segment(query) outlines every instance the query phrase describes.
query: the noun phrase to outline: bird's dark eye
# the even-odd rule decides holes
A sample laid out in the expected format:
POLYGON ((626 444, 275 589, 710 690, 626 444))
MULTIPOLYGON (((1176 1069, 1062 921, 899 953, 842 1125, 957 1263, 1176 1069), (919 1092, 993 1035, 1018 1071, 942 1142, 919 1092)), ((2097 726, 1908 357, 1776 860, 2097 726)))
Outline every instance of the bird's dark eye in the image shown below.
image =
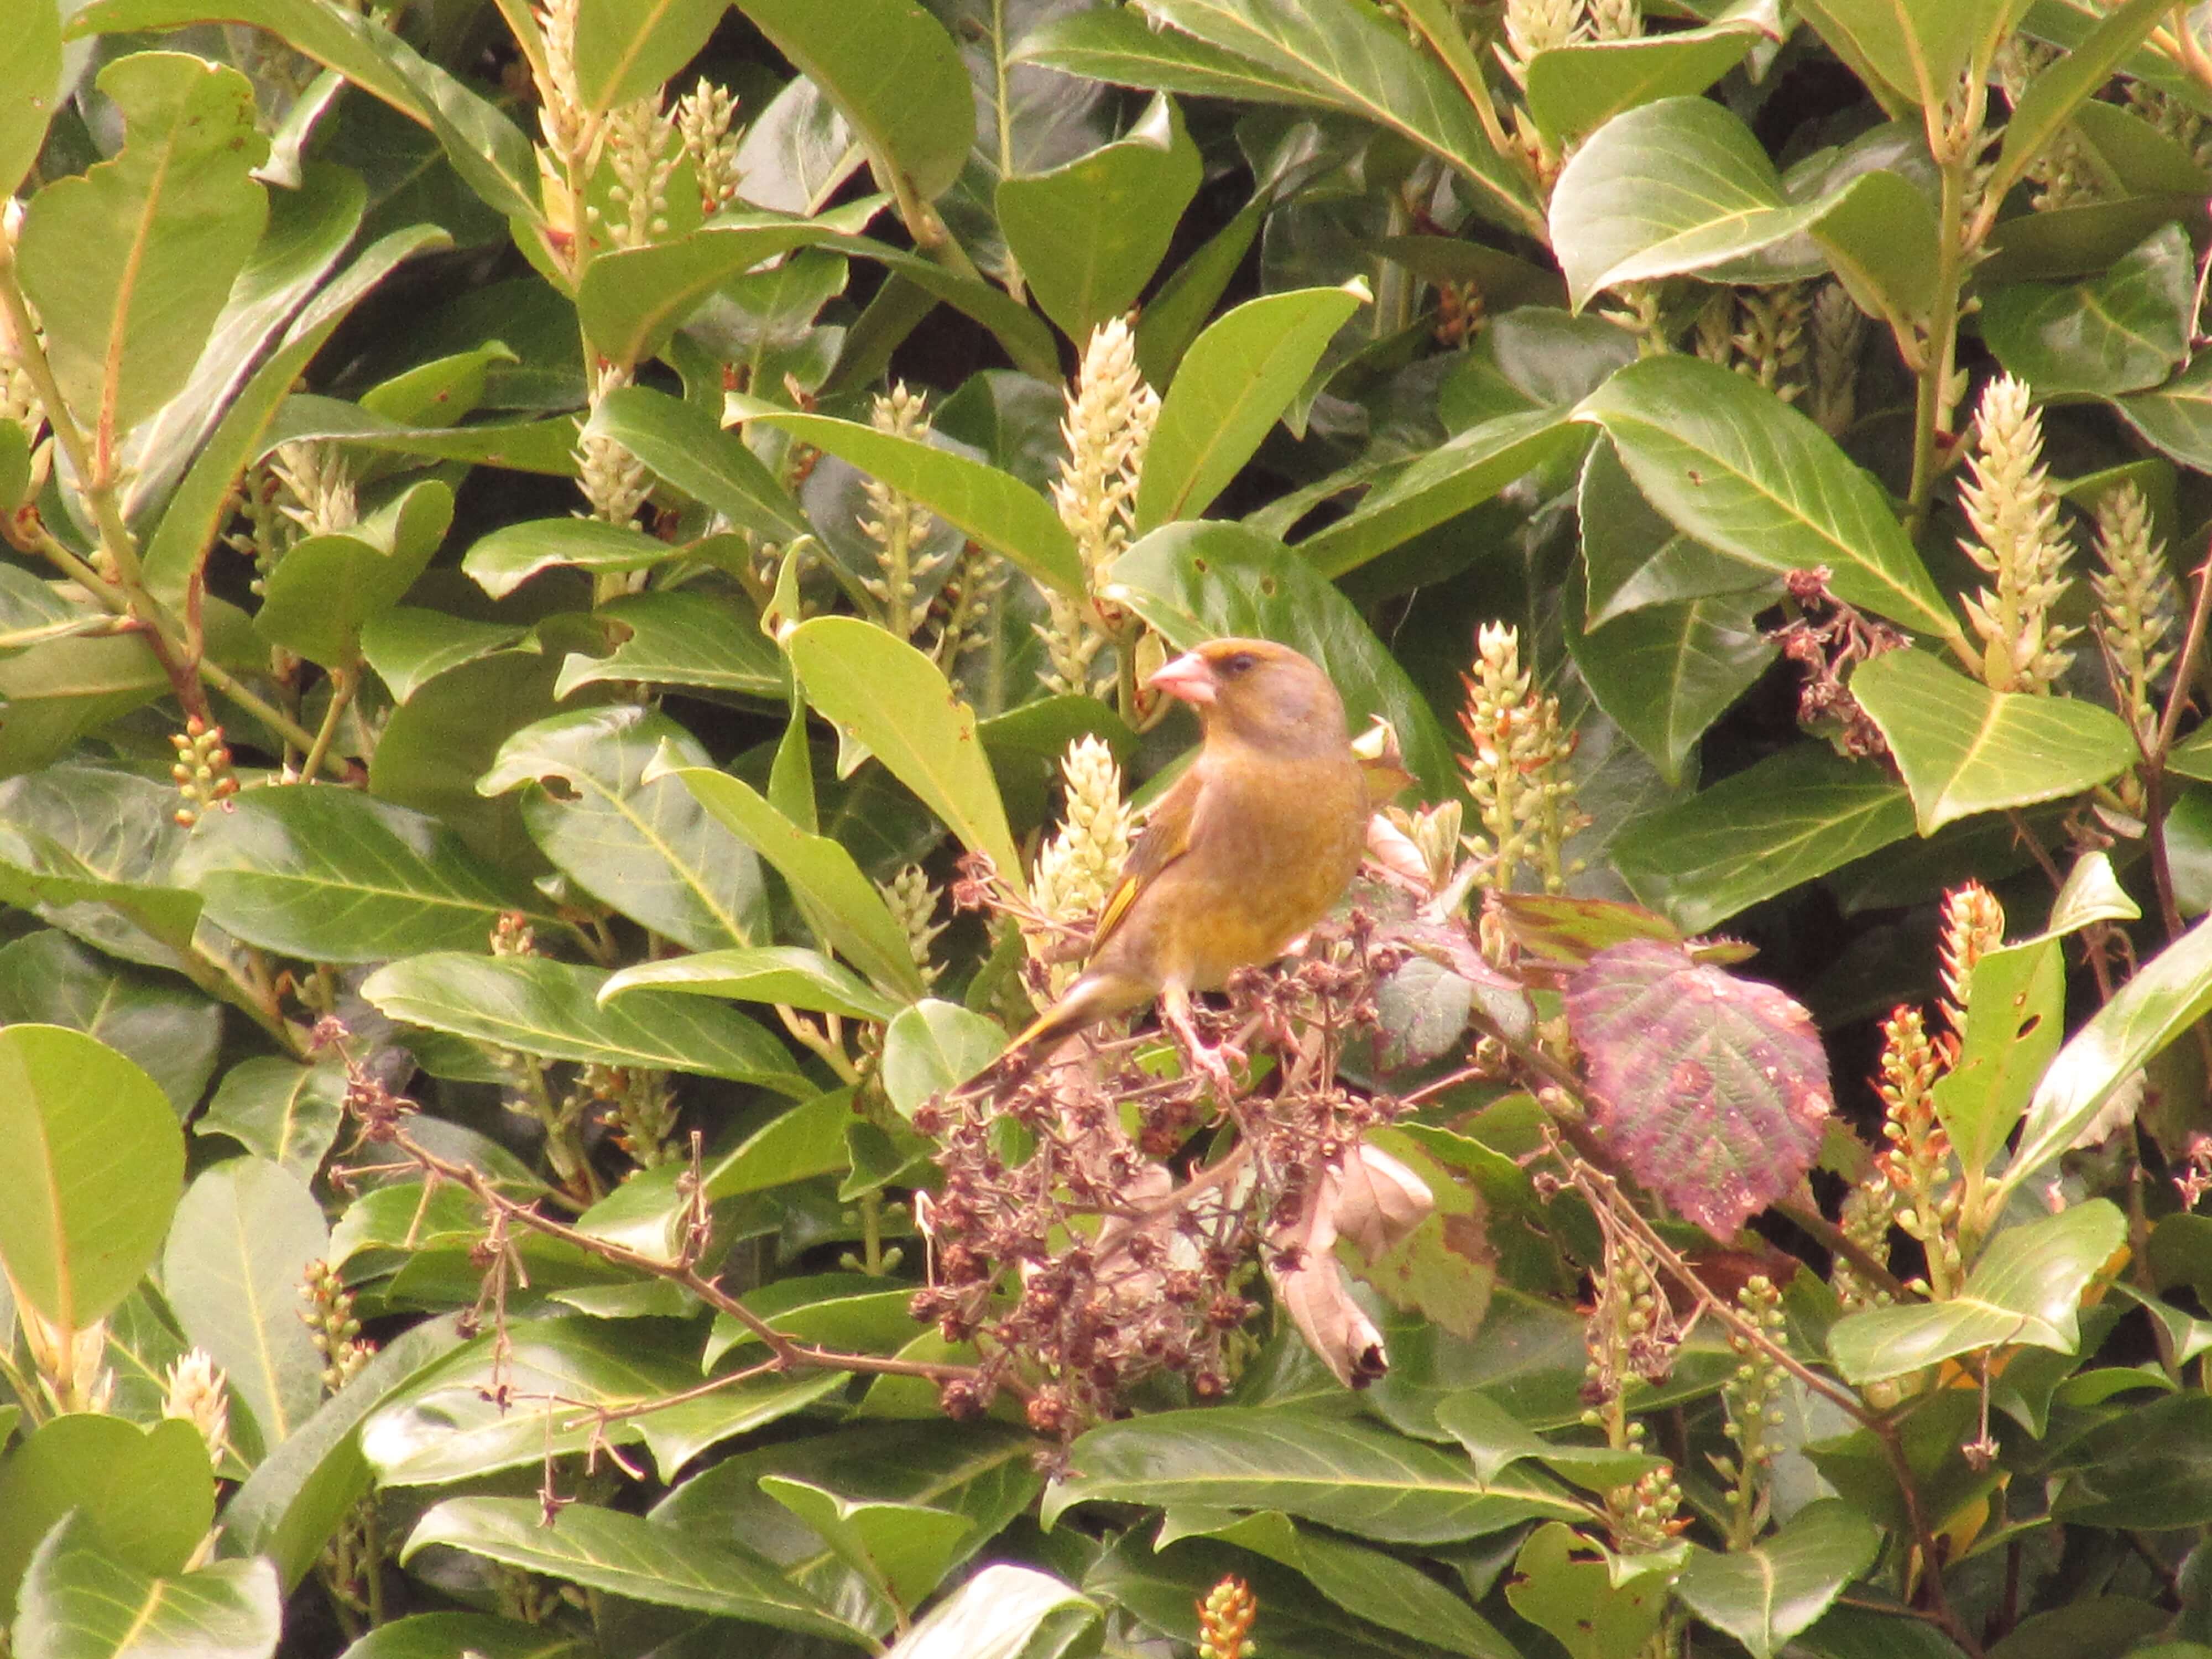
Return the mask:
POLYGON ((1256 658, 1249 652, 1239 652, 1230 656, 1223 665, 1224 671, 1233 675, 1241 675, 1251 670, 1256 665, 1256 658))

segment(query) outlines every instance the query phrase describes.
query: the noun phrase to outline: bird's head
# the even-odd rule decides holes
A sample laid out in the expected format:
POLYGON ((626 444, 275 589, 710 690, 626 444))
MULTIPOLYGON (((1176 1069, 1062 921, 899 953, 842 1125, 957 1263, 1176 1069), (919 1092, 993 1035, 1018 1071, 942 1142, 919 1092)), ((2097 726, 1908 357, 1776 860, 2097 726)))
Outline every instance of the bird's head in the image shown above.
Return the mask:
POLYGON ((1309 752, 1346 744, 1345 714, 1340 697, 1326 674, 1311 659, 1287 647, 1265 640, 1231 637, 1208 641, 1170 661, 1150 678, 1149 685, 1192 704, 1209 734, 1218 732, 1277 750, 1309 752))

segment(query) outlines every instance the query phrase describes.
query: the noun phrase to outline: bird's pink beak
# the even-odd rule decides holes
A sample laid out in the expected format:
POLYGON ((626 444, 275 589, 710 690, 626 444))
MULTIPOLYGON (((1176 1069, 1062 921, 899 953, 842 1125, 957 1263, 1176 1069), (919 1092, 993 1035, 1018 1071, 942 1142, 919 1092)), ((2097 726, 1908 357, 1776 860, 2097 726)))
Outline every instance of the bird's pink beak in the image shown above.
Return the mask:
POLYGON ((1148 685, 1194 705, 1203 706, 1216 702, 1218 686, 1211 666, 1197 651, 1184 653, 1164 665, 1149 678, 1148 685))

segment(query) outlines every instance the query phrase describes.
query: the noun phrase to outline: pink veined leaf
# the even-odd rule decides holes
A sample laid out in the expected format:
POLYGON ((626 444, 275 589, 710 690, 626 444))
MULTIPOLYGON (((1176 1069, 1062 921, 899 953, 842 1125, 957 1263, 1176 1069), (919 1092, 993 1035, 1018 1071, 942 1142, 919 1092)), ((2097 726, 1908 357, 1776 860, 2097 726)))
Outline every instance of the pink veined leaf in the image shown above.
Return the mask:
POLYGON ((1732 1238, 1746 1219, 1790 1189, 1814 1164, 1832 1106, 1828 1068, 1818 1035, 1804 1009, 1778 989, 1695 962, 1679 946, 1646 939, 1600 951, 1569 982, 1565 1000, 1572 1033, 1585 1059, 1595 1127, 1635 1177, 1722 1243, 1732 1238))

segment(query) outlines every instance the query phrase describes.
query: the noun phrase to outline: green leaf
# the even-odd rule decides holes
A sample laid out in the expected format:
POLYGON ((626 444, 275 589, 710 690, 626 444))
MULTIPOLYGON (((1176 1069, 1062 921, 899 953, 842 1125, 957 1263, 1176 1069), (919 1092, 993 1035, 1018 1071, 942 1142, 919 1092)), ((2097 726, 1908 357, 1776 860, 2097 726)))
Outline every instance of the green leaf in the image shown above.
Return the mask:
POLYGON ((150 1431, 114 1416, 79 1412, 51 1418, 0 1462, 0 1618, 15 1612, 21 1578, 42 1539, 71 1510, 105 1555, 133 1570, 151 1574, 176 1573, 191 1557, 215 1517, 215 1485, 205 1446, 191 1424, 172 1419, 158 1422, 150 1431))
POLYGON ((822 1486, 782 1476, 769 1475, 761 1478, 761 1490, 801 1519, 889 1605, 902 1613, 911 1612, 939 1584, 972 1523, 963 1516, 918 1504, 848 1500, 822 1486))
POLYGON ((654 94, 702 50, 726 9, 726 0, 582 0, 575 14, 574 56, 577 96, 586 109, 604 112, 650 94, 654 94))
POLYGON ((157 1256, 181 1187, 185 1158, 181 1129, 158 1086, 137 1066, 88 1036, 54 1025, 21 1024, 0 1030, 0 1188, 12 1196, 0 1209, 0 1260, 15 1294, 61 1332, 85 1330, 121 1303, 157 1256))
POLYGON ((1539 1462, 1561 1477, 1587 1490, 1602 1492, 1637 1480, 1657 1467, 1659 1460, 1649 1455, 1604 1446, 1561 1444, 1546 1441, 1486 1393, 1470 1388, 1448 1395, 1435 1413, 1437 1426, 1460 1442, 1470 1458, 1478 1478, 1488 1482, 1513 1464, 1529 1458, 1539 1462))
POLYGON ((1300 1528, 1287 1516, 1273 1510, 1234 1517, 1226 1512, 1169 1510, 1154 1544, 1158 1550, 1186 1535, 1209 1535, 1288 1567, 1350 1613, 1446 1651, 1480 1659, 1518 1659, 1518 1650, 1462 1600, 1413 1565, 1382 1551, 1348 1541, 1324 1531, 1300 1528))
POLYGON ((2212 356, 2198 355, 2187 368, 2156 389, 2112 399, 2111 404, 2144 440, 2180 464, 2196 470, 2212 469, 2212 356))
POLYGON ((460 561, 462 569, 493 599, 506 598, 534 577, 550 570, 572 568, 596 575, 620 574, 653 568, 683 556, 687 550, 630 526, 612 525, 599 520, 566 517, 507 523, 475 542, 460 561))
POLYGON ((977 739, 974 711, 958 698, 931 658, 881 628, 854 617, 811 619, 793 630, 783 643, 809 702, 852 741, 857 741, 930 808, 969 849, 989 856, 1000 876, 1018 894, 1027 891, 1023 861, 1007 825, 994 777, 977 739))
POLYGON ((420 1322, 384 1344, 342 1391, 328 1399, 291 1437, 264 1459, 223 1505, 222 1554, 266 1557, 274 1561, 288 1595, 311 1571, 347 1515, 371 1489, 372 1474, 359 1449, 358 1431, 362 1420, 399 1385, 453 1350, 459 1341, 456 1319, 449 1316, 420 1322))
POLYGON ((732 418, 771 426, 838 457, 931 509, 1034 580, 1069 597, 1079 599, 1085 594, 1082 565, 1073 538, 1046 498, 1006 471, 916 439, 878 431, 870 426, 824 416, 795 413, 732 394, 729 401, 732 418))
POLYGON ((1573 417, 1601 426, 1645 499, 1685 532, 1719 550, 1776 572, 1826 566, 1835 594, 1909 627, 1963 642, 1963 634, 1878 488, 1820 428, 1742 375, 1695 357, 1673 356, 1641 360, 1616 374, 1579 405, 1573 417))
POLYGON ((343 1066, 331 1060, 310 1066, 275 1056, 258 1056, 241 1061, 226 1073, 206 1110, 194 1124, 195 1134, 225 1134, 256 1157, 276 1163, 303 1179, 312 1179, 335 1139, 343 1117, 347 1079, 343 1066))
POLYGON ((995 204, 1000 228, 1040 307, 1076 343, 1086 343, 1096 327, 1129 311, 1165 256, 1180 218, 1202 182, 1202 162, 1174 104, 1161 95, 1121 138, 1048 172, 1004 178, 997 186, 995 204))
POLYGON ((736 434, 724 430, 708 412, 659 392, 630 386, 617 388, 603 398, 584 428, 586 434, 613 439, 672 488, 727 517, 734 525, 785 543, 811 533, 811 527, 793 501, 736 434))
POLYGON ((1615 1560, 1600 1547, 1562 1523, 1551 1522, 1534 1531, 1517 1553, 1505 1594, 1516 1613, 1553 1636, 1571 1659, 1610 1659, 1643 1648, 1666 1609, 1666 1579, 1657 1570, 1616 1580, 1615 1560), (1594 1553, 1599 1559, 1578 1559, 1594 1553))
POLYGON ((690 955, 639 963, 617 971, 599 988, 601 1002, 635 989, 650 988, 784 1006, 878 1022, 890 1022, 899 1007, 838 963, 814 951, 788 946, 757 947, 701 951, 690 955))
POLYGON ((597 1407, 634 1406, 695 1389, 700 1382, 697 1332, 673 1321, 569 1316, 517 1322, 510 1327, 511 1359, 497 1356, 487 1334, 417 1375, 368 1417, 360 1431, 362 1453, 385 1485, 435 1485, 581 1452, 594 1444, 648 1445, 665 1479, 708 1445, 801 1409, 843 1384, 835 1373, 798 1376, 764 1376, 647 1413, 597 1425, 597 1407))
POLYGON ((1983 296, 1981 328, 1984 339, 2009 372, 2030 383, 2041 399, 2076 392, 2118 394, 2158 386, 2186 352, 2196 272, 2190 243, 2179 227, 2169 223, 2104 272, 2069 286, 2020 283, 1997 286, 1983 296))
POLYGON ((383 612, 363 624, 361 638, 362 655, 384 682, 396 702, 404 706, 420 689, 445 672, 509 649, 537 647, 519 623, 478 621, 426 608, 401 605, 383 612))
POLYGON ((678 327, 725 283, 773 258, 800 247, 837 242, 847 232, 842 221, 811 221, 769 213, 726 213, 678 239, 602 252, 591 261, 577 294, 578 317, 593 349, 617 363, 638 364, 660 353, 678 327))
POLYGON ((1970 814, 2061 798, 2094 787, 2124 772, 2140 757, 2133 738, 2121 720, 2100 706, 2074 698, 1991 691, 1920 652, 1900 649, 1863 662, 1851 675, 1850 692, 1881 730, 1912 798, 1923 836, 1970 814))
POLYGON ((2095 1276, 2125 1242, 2126 1217, 2108 1200, 2093 1199, 2052 1215, 2006 1231, 1992 1238, 1957 1297, 1942 1302, 1866 1310, 1840 1318, 1829 1330, 1829 1353, 1839 1374, 1855 1385, 1899 1376, 1966 1353, 2020 1343, 2073 1354, 2079 1344, 2077 1314, 2082 1296, 2095 1276))
POLYGON ((1768 33, 1754 17, 1731 15, 1708 26, 1631 40, 1582 41, 1537 52, 1527 64, 1526 92, 1529 112, 1541 131, 1555 142, 1587 136, 1621 112, 1664 98, 1699 94, 1734 68, 1768 33))
POLYGON ((1135 507, 1135 534, 1139 536, 1172 520, 1199 518, 1236 475, 1301 392, 1338 330, 1370 296, 1362 283, 1339 288, 1316 288, 1270 295, 1244 302, 1209 325, 1185 353, 1164 398, 1148 446, 1135 507))
POLYGON ((925 200, 935 199, 956 181, 966 162, 975 135, 975 99, 958 50, 942 26, 914 0, 846 0, 828 8, 813 0, 739 0, 738 8, 799 71, 819 87, 854 128, 878 165, 905 175, 913 191, 925 200))
POLYGON ((252 85, 238 71, 178 53, 142 52, 109 64, 97 82, 125 117, 125 143, 113 159, 48 185, 32 198, 19 236, 16 260, 23 289, 37 308, 57 378, 81 425, 115 440, 183 389, 204 341, 267 221, 266 194, 247 174, 267 153, 256 126, 252 85))
POLYGON ((2150 959, 2067 1042, 2044 1072, 2029 1106, 2014 1157, 1991 1199, 1993 1206, 2070 1146, 2116 1088, 2212 1008, 2212 922, 2201 921, 2150 959))
POLYGON ((209 917, 247 943, 317 962, 366 962, 434 950, 484 948, 501 913, 520 909, 549 927, 559 924, 506 886, 435 821, 344 788, 302 784, 251 790, 201 820, 178 860, 176 878, 201 892, 209 917))
MULTIPOLYGON (((2097 1528, 2148 1529, 2195 1528, 2212 1518, 2212 1401, 2200 1392, 2190 1392, 2114 1414, 2067 1446, 2057 1461, 2064 1478, 2052 1501, 2052 1516, 2066 1523, 2097 1528)), ((2187 1651, 2130 1645, 2125 1651, 2148 1658, 2164 1652, 2172 1659, 2194 1659, 2187 1651)), ((2067 1651, 2084 1651, 2087 1632, 2077 1632, 2067 1651)))
POLYGON ((884 1091, 898 1111, 908 1119, 927 1098, 966 1082, 1004 1050, 1007 1034, 995 1022, 957 1005, 926 998, 896 1014, 886 1032, 881 1074, 884 1091))
POLYGON ((361 629, 367 621, 394 606, 427 568, 453 519, 452 488, 440 480, 422 481, 351 532, 306 536, 287 550, 264 582, 264 601, 254 624, 262 637, 320 665, 347 668, 359 658, 361 629))
MULTIPOLYGON (((1669 785, 1680 783, 1685 763, 1699 737, 1761 674, 1778 650, 1755 625, 1754 614, 1768 603, 1765 595, 1736 593, 1648 606, 1632 611, 1586 634, 1571 624, 1566 642, 1595 701, 1651 760, 1669 785)), ((1579 613, 1578 595, 1569 586, 1571 610, 1579 613)))
POLYGON ((1049 1574, 1025 1566, 1000 1562, 986 1567, 930 1611, 888 1653, 898 1659, 1056 1659, 1057 1656, 1086 1650, 1102 1619, 1097 1604, 1049 1574))
POLYGON ((1841 1500, 1821 1500, 1797 1512, 1780 1530, 1742 1550, 1722 1553, 1695 1547, 1675 1586, 1676 1593, 1701 1619, 1742 1643, 1755 1659, 1772 1659, 1784 1644, 1814 1624, 1842 1589, 1871 1565, 1882 1538, 1880 1530, 1841 1500))
POLYGON ((1071 1506, 1090 1501, 1195 1504, 1211 1508, 1277 1510, 1378 1542, 1437 1543, 1497 1532, 1529 1517, 1577 1514, 1576 1504, 1540 1476, 1479 1482, 1462 1461, 1370 1424, 1291 1411, 1225 1407, 1159 1413, 1093 1429, 1077 1441, 1070 1474, 1047 1486, 1041 1516, 1048 1528, 1071 1506))
POLYGON ((1680 532, 1642 498, 1610 444, 1592 444, 1584 461, 1577 501, 1588 598, 1582 629, 1591 632, 1645 607, 1675 605, 1729 594, 1741 596, 1774 589, 1774 580, 1768 572, 1710 549, 1680 532))
POLYGON ((1690 799, 1633 822, 1609 849, 1616 868, 1640 902, 1662 911, 1686 933, 1705 933, 1750 905, 1826 873, 1913 833, 1912 807, 1905 791, 1877 766, 1844 761, 1821 743, 1804 742, 1784 750, 1690 799))
POLYGON ((709 816, 682 783, 665 775, 643 782, 647 767, 664 744, 696 763, 706 757, 689 732, 665 715, 634 703, 561 713, 526 727, 507 739, 476 787, 487 796, 522 787, 524 823, 540 850, 586 891, 646 927, 698 951, 744 943, 768 932, 767 902, 762 871, 750 848, 709 816))
POLYGON ((565 1635, 551 1629, 477 1613, 444 1612, 413 1614, 379 1626, 345 1649, 341 1659, 450 1659, 459 1654, 478 1655, 480 1659, 594 1659, 598 1650, 583 1637, 565 1635))
POLYGON ((2028 84, 2005 125, 1999 158, 1989 187, 1996 201, 2026 174, 2073 112, 2092 97, 2172 9, 2160 0, 2126 0, 2101 18, 2084 39, 2028 84))
POLYGON ((1304 81, 1176 31, 1151 27, 1140 14, 1120 7, 1060 13, 1027 33, 1012 56, 1011 62, 1038 64, 1074 75, 1128 86, 1254 103, 1334 108, 1333 96, 1304 81))
POLYGON ((324 1364, 299 1314, 307 1266, 326 1257, 330 1242, 320 1206, 301 1176, 266 1159, 246 1157, 219 1164, 196 1177, 178 1206, 163 1260, 163 1288, 187 1335, 220 1364, 250 1409, 267 1449, 275 1449, 313 1414, 321 1398, 324 1364))
POLYGON ((2044 939, 1984 952, 1973 964, 1967 981, 1967 1026, 1957 1056, 1934 1087, 1936 1113, 1964 1169, 1982 1171, 2002 1149, 2027 1106, 2031 1093, 2063 1038, 2064 963, 2057 939, 2044 939))
POLYGON ((271 1659, 281 1632, 282 1604, 274 1571, 266 1562, 225 1562, 175 1577, 150 1576, 111 1557, 81 1516, 63 1522, 42 1543, 26 1575, 14 1635, 19 1659, 123 1659, 151 1653, 191 1654, 195 1659, 271 1659))
POLYGON ((148 779, 88 766, 53 766, 0 785, 0 896, 109 954, 155 966, 181 966, 181 953, 189 948, 201 908, 198 896, 173 884, 173 866, 185 836, 172 817, 174 796, 169 789, 148 779))
POLYGON ((43 147, 64 75, 59 10, 51 0, 32 0, 16 11, 6 52, 0 53, 0 189, 12 198, 43 147))
POLYGON ((596 999, 605 972, 537 957, 494 957, 435 951, 388 963, 363 982, 361 994, 392 1018, 548 1059, 690 1073, 756 1084, 799 1098, 814 1093, 777 1041, 759 1026, 732 1010, 689 998, 641 992, 605 1006, 596 999))
POLYGON ((902 1000, 921 996, 925 988, 901 926, 847 849, 835 840, 800 829, 741 781, 705 768, 683 767, 670 769, 708 810, 749 845, 787 880, 820 941, 842 953, 878 987, 902 1000))
POLYGON ((1811 228, 1811 234, 1839 280, 1862 309, 1899 329, 1926 320, 1935 300, 1935 268, 1941 237, 1936 210, 1921 187, 1899 173, 1876 169, 1857 176, 1811 228))
POLYGON ((564 1508, 554 1526, 546 1526, 540 1505, 533 1499, 459 1497, 437 1505, 418 1522, 399 1554, 403 1565, 428 1546, 441 1545, 635 1601, 680 1608, 865 1645, 866 1635, 781 1578, 769 1564, 728 1544, 695 1537, 635 1516, 586 1504, 564 1508))
POLYGON ((213 1069, 222 1036, 221 1009, 209 997, 167 976, 131 971, 57 930, 39 930, 0 946, 0 1024, 44 1024, 82 1030, 137 1063, 159 1085, 180 1121, 198 1105, 213 1069))
POLYGON ((718 1158, 705 1171, 702 1188, 710 1200, 716 1200, 846 1170, 849 1163, 846 1131, 856 1120, 852 1088, 824 1092, 778 1114, 718 1158))
POLYGON ((433 226, 417 225, 387 234, 362 253, 339 278, 322 288, 295 319, 284 340, 230 404, 163 514, 144 555, 144 576, 149 590, 166 603, 179 601, 193 572, 234 507, 232 491, 241 472, 260 455, 268 428, 307 365, 356 304, 391 270, 416 252, 450 244, 450 237, 433 226))
MULTIPOLYGON (((662 590, 623 595, 596 608, 592 615, 619 642, 603 656, 572 652, 563 659, 555 688, 556 697, 564 699, 579 688, 597 684, 681 685, 778 699, 787 695, 787 667, 744 600, 737 596, 662 590)), ((714 538, 693 549, 730 544, 730 538, 714 538)))
POLYGON ((1146 15, 1260 67, 1268 78, 1304 88, 1326 103, 1391 130, 1447 163, 1484 193, 1484 206, 1492 217, 1524 231, 1535 229, 1537 216, 1522 179, 1489 144, 1469 100, 1443 66, 1412 46, 1404 32, 1374 12, 1325 0, 1159 0, 1146 8, 1146 15))
POLYGON ((1139 542, 1114 565, 1105 593, 1135 611, 1180 650, 1224 635, 1277 639, 1305 653, 1328 672, 1341 696, 1355 734, 1376 714, 1389 720, 1402 746, 1408 769, 1435 799, 1456 788, 1452 754, 1431 708, 1349 601, 1295 551, 1242 525, 1206 520, 1169 526, 1139 542))
POLYGON ((1801 8, 1814 27, 1841 52, 1851 48, 1887 83, 1923 107, 1941 107, 1969 62, 1990 9, 1987 0, 1814 0, 1801 8))
POLYGON ((1577 428, 1555 410, 1536 410, 1487 420, 1421 455, 1382 486, 1371 492, 1354 511, 1298 543, 1297 551, 1321 575, 1334 579, 1370 562, 1395 547, 1478 506, 1581 441, 1577 428))

